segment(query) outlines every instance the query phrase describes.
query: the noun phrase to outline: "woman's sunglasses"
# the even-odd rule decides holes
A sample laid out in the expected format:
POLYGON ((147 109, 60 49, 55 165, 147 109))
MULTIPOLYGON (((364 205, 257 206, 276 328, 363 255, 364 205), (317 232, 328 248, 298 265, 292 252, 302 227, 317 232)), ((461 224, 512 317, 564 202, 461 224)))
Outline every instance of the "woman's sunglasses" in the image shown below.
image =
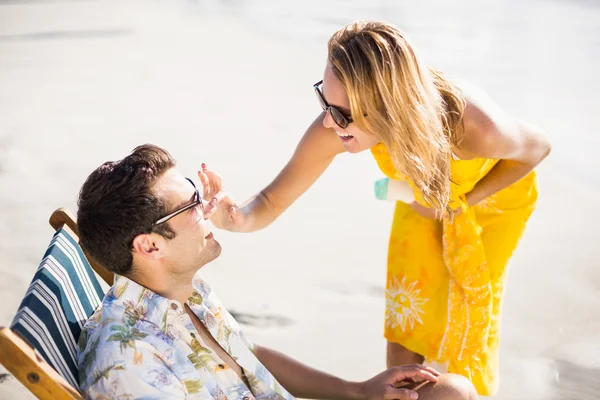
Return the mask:
POLYGON ((347 116, 334 106, 329 105, 319 87, 322 85, 323 81, 322 80, 313 85, 314 89, 320 104, 322 108, 325 112, 329 111, 334 121, 340 128, 345 129, 347 128, 349 124, 353 122, 352 118, 349 116, 347 116))

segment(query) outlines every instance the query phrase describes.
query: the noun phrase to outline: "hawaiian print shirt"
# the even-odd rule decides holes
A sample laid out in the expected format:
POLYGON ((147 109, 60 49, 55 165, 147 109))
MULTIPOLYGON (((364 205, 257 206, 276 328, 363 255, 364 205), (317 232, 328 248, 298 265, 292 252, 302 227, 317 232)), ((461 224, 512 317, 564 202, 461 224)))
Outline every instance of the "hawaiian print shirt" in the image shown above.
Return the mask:
POLYGON ((193 283, 194 291, 186 303, 224 350, 241 366, 246 383, 202 341, 190 318, 179 303, 161 296, 125 277, 116 275, 114 284, 105 297, 102 304, 86 323, 79 341, 78 358, 80 389, 87 399, 212 399, 249 400, 258 399, 289 400, 294 399, 277 381, 252 353, 253 344, 246 339, 238 324, 222 305, 216 296, 202 280, 195 279, 193 283))

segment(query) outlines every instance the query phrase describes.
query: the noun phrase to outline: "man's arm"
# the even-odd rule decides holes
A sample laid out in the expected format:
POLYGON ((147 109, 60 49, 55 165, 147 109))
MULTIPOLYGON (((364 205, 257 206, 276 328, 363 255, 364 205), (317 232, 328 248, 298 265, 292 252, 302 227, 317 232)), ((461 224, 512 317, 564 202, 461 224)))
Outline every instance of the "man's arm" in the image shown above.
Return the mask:
POLYGON ((296 397, 316 399, 356 400, 363 399, 416 399, 416 392, 406 389, 394 388, 395 384, 403 380, 413 378, 417 380, 425 380, 436 382, 439 374, 430 368, 419 365, 410 365, 393 368, 367 381, 361 382, 350 382, 307 366, 283 354, 271 349, 254 344, 253 352, 260 361, 271 373, 283 387, 296 397))

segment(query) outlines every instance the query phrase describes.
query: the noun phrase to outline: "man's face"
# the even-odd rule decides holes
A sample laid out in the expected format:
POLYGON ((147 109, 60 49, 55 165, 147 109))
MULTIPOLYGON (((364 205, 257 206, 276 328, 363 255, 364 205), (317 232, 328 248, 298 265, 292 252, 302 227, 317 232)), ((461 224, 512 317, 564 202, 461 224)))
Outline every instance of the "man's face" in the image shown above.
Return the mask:
MULTIPOLYGON (((195 272, 201 267, 219 256, 221 252, 221 246, 214 238, 208 224, 203 215, 202 207, 198 205, 168 220, 168 224, 176 233, 176 238, 165 241, 163 253, 165 265, 175 273, 195 272)), ((167 214, 195 201, 195 187, 178 171, 173 168, 168 170, 158 179, 153 188, 153 192, 166 204, 167 214)))

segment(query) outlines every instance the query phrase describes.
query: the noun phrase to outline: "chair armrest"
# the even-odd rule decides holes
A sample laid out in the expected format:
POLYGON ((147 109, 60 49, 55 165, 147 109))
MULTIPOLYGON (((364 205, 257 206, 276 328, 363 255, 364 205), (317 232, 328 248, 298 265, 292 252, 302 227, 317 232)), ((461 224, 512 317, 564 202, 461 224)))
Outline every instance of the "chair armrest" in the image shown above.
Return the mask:
POLYGON ((63 400, 82 399, 80 393, 74 388, 48 364, 39 355, 27 342, 9 328, 3 327, 0 330, 0 363, 38 398, 44 400, 63 400))

